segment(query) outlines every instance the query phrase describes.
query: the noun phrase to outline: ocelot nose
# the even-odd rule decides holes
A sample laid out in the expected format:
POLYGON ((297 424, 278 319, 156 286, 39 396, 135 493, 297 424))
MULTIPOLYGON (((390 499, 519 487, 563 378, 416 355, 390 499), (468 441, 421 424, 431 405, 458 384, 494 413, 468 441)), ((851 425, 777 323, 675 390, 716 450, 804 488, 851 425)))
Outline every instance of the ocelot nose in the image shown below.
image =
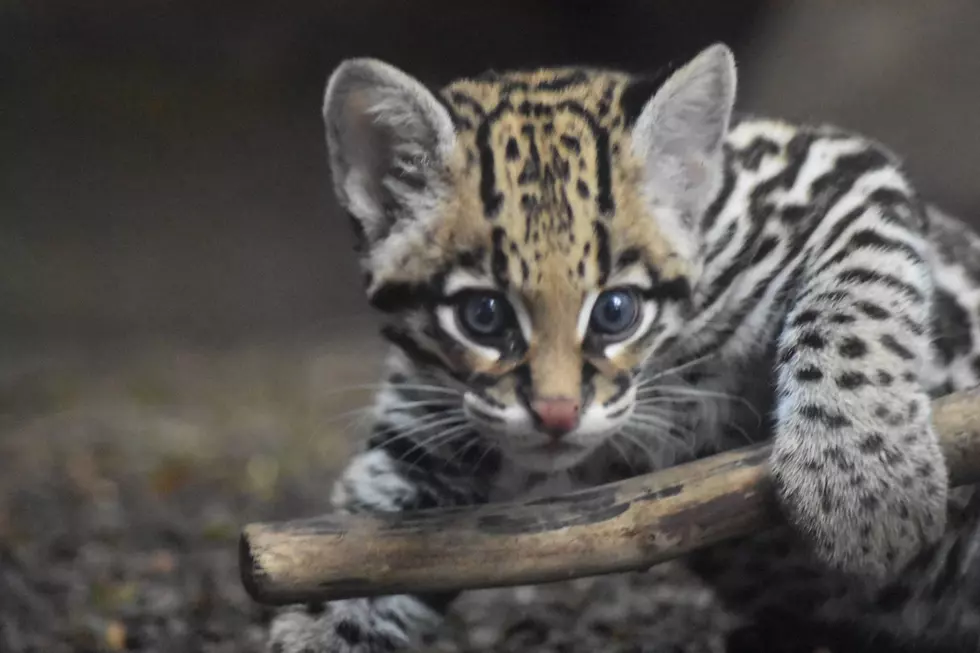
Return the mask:
POLYGON ((556 439, 563 436, 575 428, 579 421, 579 400, 565 397, 555 397, 551 398, 540 398, 533 401, 531 407, 536 417, 540 428, 556 439))

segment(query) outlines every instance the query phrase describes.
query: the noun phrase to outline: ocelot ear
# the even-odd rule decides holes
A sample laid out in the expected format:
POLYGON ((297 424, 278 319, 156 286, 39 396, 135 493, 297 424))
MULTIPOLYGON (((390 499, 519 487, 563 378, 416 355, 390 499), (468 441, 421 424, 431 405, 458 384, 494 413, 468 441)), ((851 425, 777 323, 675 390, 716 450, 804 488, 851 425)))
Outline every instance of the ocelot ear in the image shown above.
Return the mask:
POLYGON ((388 64, 372 59, 354 59, 343 62, 331 75, 326 88, 323 110, 330 164, 335 193, 340 203, 352 217, 360 240, 359 247, 369 250, 385 238, 399 220, 425 219, 426 212, 432 210, 444 185, 445 169, 455 138, 452 118, 444 106, 417 80, 388 64))
POLYGON ((633 152, 645 162, 647 184, 655 200, 675 208, 688 220, 698 220, 718 191, 723 179, 723 142, 729 127, 736 92, 736 71, 733 53, 726 45, 717 44, 707 48, 668 78, 642 108, 632 128, 633 152))

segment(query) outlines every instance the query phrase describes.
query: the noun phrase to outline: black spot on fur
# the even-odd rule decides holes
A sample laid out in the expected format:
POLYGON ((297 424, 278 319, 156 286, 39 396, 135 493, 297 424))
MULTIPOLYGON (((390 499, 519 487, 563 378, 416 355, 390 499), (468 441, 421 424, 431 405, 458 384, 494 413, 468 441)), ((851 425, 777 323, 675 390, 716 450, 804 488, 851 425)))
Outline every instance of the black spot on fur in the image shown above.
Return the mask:
POLYGON ((884 448, 885 440, 883 435, 879 433, 873 433, 864 439, 859 446, 860 451, 865 454, 871 454, 880 452, 884 448))
POLYGON ((866 343, 862 340, 854 336, 848 336, 843 339, 838 349, 839 353, 846 358, 854 359, 864 357, 867 353, 868 349, 866 343))
POLYGON ((886 334, 879 340, 883 347, 884 347, 904 360, 909 361, 915 359, 915 354, 896 340, 892 335, 886 334))
POLYGON ((835 313, 830 316, 829 321, 834 324, 847 324, 852 323, 856 321, 855 317, 847 314, 841 313, 835 313))
POLYGON ((914 420, 918 416, 919 408, 920 410, 919 404, 915 399, 909 402, 907 409, 907 415, 909 420, 914 420))
POLYGON ((825 347, 826 343, 825 339, 820 334, 815 331, 810 330, 801 334, 799 338, 799 344, 804 347, 816 350, 821 350, 825 347))
POLYGON ((508 139, 506 147, 506 158, 511 161, 516 160, 520 157, 520 150, 516 140, 512 137, 508 139))
POLYGON ((813 309, 809 309, 802 312, 794 319, 792 323, 794 326, 798 326, 813 323, 819 318, 819 312, 813 309))
POLYGON ((925 327, 921 324, 913 320, 906 315, 900 316, 901 322, 907 329, 915 335, 921 336, 925 334, 925 327))
POLYGON ((576 184, 576 189, 580 197, 587 200, 590 196, 589 188, 585 181, 579 179, 576 184))
POLYGON ((835 465, 840 471, 850 472, 855 469, 855 464, 847 455, 841 447, 837 446, 833 446, 824 451, 824 455, 827 460, 835 465))
POLYGON ((832 413, 827 409, 821 406, 814 404, 806 404, 800 407, 799 413, 802 417, 810 421, 817 422, 829 428, 836 429, 848 426, 851 424, 850 420, 841 414, 832 413))
POLYGON ((812 382, 821 380, 824 376, 822 371, 817 367, 813 365, 810 365, 803 367, 796 371, 796 379, 803 382, 812 382))
POLYGON ((579 139, 575 137, 565 134, 564 134, 559 139, 561 144, 566 148, 575 154, 579 154, 581 150, 579 139))
POLYGON ((540 162, 535 158, 528 158, 517 179, 517 183, 523 185, 530 184, 540 180, 540 168, 538 164, 540 162))
POLYGON ((845 390, 853 390, 862 386, 869 384, 870 382, 864 373, 854 371, 842 373, 836 380, 838 387, 845 390))
POLYGON ((855 307, 869 317, 876 320, 883 320, 890 317, 890 313, 886 310, 874 303, 866 301, 859 301, 855 303, 855 307))

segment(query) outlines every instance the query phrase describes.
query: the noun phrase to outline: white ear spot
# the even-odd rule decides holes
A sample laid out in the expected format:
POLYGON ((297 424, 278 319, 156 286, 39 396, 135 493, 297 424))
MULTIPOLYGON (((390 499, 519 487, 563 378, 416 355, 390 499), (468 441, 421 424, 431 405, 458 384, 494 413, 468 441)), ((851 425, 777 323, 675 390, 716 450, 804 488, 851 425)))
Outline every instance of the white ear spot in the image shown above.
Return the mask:
POLYGON ((370 245, 382 237, 392 228, 392 205, 398 208, 397 213, 417 214, 433 204, 438 191, 439 173, 446 164, 455 142, 455 132, 450 114, 428 89, 409 75, 383 62, 372 59, 352 59, 342 63, 331 76, 326 87, 323 110, 329 159, 335 192, 340 202, 359 223, 370 245))

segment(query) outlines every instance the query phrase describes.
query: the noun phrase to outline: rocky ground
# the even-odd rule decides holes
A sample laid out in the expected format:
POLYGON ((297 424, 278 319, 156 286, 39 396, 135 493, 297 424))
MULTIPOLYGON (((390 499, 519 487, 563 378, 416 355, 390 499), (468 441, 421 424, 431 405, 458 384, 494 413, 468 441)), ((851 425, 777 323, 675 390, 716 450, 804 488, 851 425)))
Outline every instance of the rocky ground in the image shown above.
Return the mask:
MULTIPOLYGON (((261 652, 270 611, 250 601, 238 581, 236 542, 241 525, 251 520, 307 516, 323 509, 323 498, 356 433, 359 414, 375 377, 376 343, 344 339, 320 344, 207 347, 139 345, 59 350, 5 356, 0 376, 0 652, 58 653, 132 650, 162 652, 261 652)), ((435 651, 671 651, 674 644, 694 638, 705 652, 722 651, 722 634, 729 624, 706 591, 668 565, 646 574, 610 577, 542 587, 474 592, 459 602, 435 651)))

